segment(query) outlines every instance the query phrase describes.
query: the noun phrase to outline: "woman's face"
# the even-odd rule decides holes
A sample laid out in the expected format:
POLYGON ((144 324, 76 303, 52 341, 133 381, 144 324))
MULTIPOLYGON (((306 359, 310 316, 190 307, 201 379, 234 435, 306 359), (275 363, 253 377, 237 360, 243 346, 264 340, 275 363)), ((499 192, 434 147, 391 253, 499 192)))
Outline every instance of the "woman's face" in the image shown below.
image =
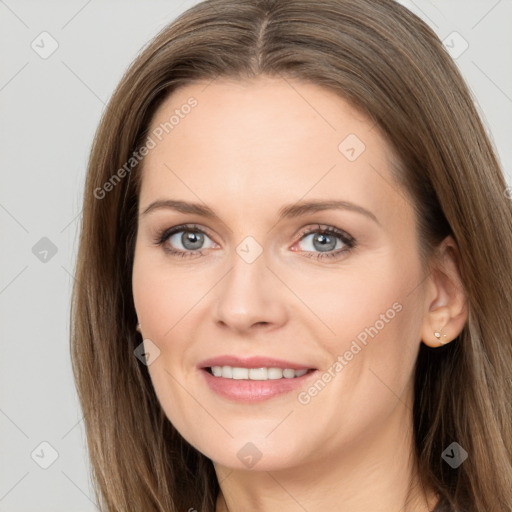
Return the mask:
POLYGON ((354 449, 374 446, 388 425, 406 431, 411 414, 413 373, 426 309, 425 274, 419 259, 417 232, 412 204, 391 173, 392 152, 374 124, 332 92, 310 83, 266 78, 250 82, 219 80, 189 85, 175 91, 157 111, 149 131, 152 142, 144 163, 133 274, 133 295, 150 363, 148 367, 157 397, 170 421, 187 441, 218 464, 232 468, 274 470, 350 455, 354 449), (285 370, 314 370, 301 375, 285 370), (215 366, 216 377, 204 368, 215 366), (167 230, 179 226, 171 235, 167 230))

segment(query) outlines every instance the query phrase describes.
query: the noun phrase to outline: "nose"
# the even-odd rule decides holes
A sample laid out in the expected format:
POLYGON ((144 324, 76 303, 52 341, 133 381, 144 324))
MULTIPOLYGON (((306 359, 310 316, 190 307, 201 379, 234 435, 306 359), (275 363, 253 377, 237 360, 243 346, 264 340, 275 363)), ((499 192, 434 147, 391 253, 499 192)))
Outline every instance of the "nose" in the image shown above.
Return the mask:
POLYGON ((287 318, 286 297, 283 284, 279 280, 267 266, 268 262, 264 251, 255 261, 248 263, 235 252, 233 256, 233 265, 217 288, 215 312, 215 322, 224 329, 231 329, 239 334, 261 328, 272 329, 284 326, 287 318))

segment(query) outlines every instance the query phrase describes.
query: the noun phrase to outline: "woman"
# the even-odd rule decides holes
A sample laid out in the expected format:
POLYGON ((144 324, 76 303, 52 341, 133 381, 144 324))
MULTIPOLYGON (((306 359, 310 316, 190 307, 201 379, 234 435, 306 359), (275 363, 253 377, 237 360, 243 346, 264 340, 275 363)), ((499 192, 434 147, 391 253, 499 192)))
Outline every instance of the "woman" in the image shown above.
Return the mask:
POLYGON ((72 311, 72 355, 98 497, 103 510, 205 511, 334 510, 473 511, 512 510, 511 363, 512 359, 512 213, 503 176, 464 81, 436 36, 420 19, 392 0, 215 0, 195 5, 157 35, 132 64, 112 97, 98 129, 90 157, 72 311))

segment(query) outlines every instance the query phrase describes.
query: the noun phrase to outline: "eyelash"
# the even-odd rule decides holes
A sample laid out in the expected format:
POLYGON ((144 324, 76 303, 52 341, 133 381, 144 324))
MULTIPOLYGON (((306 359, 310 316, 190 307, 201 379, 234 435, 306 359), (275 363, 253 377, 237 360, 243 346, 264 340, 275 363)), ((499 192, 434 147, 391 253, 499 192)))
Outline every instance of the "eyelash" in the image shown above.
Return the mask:
MULTIPOLYGON (((300 240, 309 234, 316 233, 331 235, 339 238, 346 247, 332 252, 316 252, 306 251, 306 257, 322 260, 339 256, 343 253, 348 252, 356 247, 356 242, 354 238, 347 233, 332 226, 321 226, 319 223, 317 228, 311 228, 301 233, 299 239, 300 240)), ((154 243, 159 246, 162 246, 165 252, 173 256, 182 257, 201 256, 205 255, 202 250, 189 251, 185 251, 164 247, 164 243, 173 235, 182 231, 189 232, 200 233, 209 236, 205 231, 195 224, 185 224, 162 230, 157 235, 154 243)))

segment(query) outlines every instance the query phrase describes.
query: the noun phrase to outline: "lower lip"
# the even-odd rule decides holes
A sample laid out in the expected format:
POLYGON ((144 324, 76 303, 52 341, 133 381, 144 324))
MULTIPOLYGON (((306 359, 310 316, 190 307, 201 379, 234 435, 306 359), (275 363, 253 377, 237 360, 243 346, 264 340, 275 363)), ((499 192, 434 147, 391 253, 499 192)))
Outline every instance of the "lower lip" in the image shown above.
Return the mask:
POLYGON ((200 369, 210 389, 222 397, 239 402, 246 402, 250 403, 263 401, 293 391, 302 386, 317 373, 317 370, 311 371, 299 377, 260 381, 256 380, 235 379, 219 377, 215 377, 205 369, 200 369))

